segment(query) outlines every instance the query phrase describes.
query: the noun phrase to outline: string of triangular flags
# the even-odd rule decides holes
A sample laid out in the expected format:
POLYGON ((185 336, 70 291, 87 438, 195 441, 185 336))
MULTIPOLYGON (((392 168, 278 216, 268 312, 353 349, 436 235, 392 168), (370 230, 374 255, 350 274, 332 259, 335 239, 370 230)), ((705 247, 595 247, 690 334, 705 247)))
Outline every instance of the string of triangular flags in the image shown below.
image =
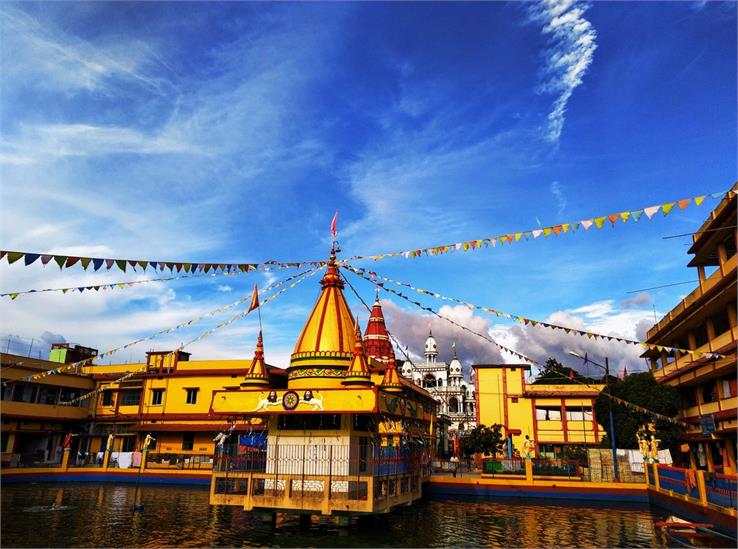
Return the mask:
POLYGON ((361 276, 366 273, 371 277, 375 277, 398 286, 406 287, 418 293, 430 296, 436 299, 458 303, 472 309, 480 310, 488 314, 508 319, 524 325, 539 326, 555 330, 562 330, 567 334, 571 334, 586 337, 590 339, 602 339, 640 346, 645 349, 670 352, 678 352, 682 354, 689 354, 697 359, 707 355, 714 358, 726 358, 720 354, 711 352, 707 353, 675 347, 644 342, 616 336, 610 336, 593 332, 581 330, 533 319, 483 306, 478 305, 455 298, 442 295, 436 292, 416 287, 408 283, 394 280, 379 274, 375 271, 367 271, 363 269, 358 269, 350 265, 344 265, 345 268, 361 276))
POLYGON ((61 292, 65 294, 71 292, 98 291, 103 290, 124 289, 138 285, 154 282, 160 282, 196 278, 224 276, 231 276, 245 274, 241 271, 226 271, 222 272, 203 273, 190 275, 181 275, 170 277, 155 278, 143 280, 118 282, 107 283, 73 287, 35 289, 4 293, 0 293, 0 297, 8 297, 12 300, 17 299, 21 295, 46 292, 61 292))
MULTIPOLYGON (((255 308, 263 306, 317 273, 317 268, 303 274, 306 275, 291 284, 274 293, 258 304, 253 308, 249 307, 249 309, 236 315, 212 328, 204 332, 187 342, 182 344, 174 350, 169 353, 168 356, 175 354, 192 344, 205 338, 211 335, 215 332, 250 314, 255 308)), ((89 398, 98 394, 106 388, 102 386, 98 388, 69 401, 61 402, 58 404, 68 406, 89 398)), ((112 384, 117 384, 131 377, 135 374, 145 371, 145 368, 133 372, 129 372, 122 377, 112 382, 112 384)), ((252 301, 254 296, 250 295, 242 301, 252 301)), ((268 289, 259 293, 265 293, 269 291, 268 289)), ((286 279, 283 283, 287 283, 286 279)))
MULTIPOLYGON (((444 320, 494 345, 500 349, 538 367, 545 368, 545 364, 537 360, 531 358, 523 354, 508 348, 489 337, 466 327, 451 319, 440 314, 431 308, 425 307, 418 302, 414 301, 391 288, 386 287, 380 283, 363 276, 351 270, 356 275, 366 280, 385 291, 391 293, 444 320)), ((676 424, 684 424, 684 422, 677 419, 668 417, 638 405, 629 402, 614 396, 605 390, 601 390, 579 379, 573 378, 574 382, 600 392, 615 402, 621 403, 632 410, 651 415, 659 419, 676 424)), ((564 379, 571 381, 573 379, 554 371, 555 374, 559 375, 564 379)))
POLYGON ((271 260, 260 263, 232 263, 228 262, 208 263, 177 261, 140 260, 109 258, 99 258, 53 254, 46 254, 30 252, 0 250, 0 261, 6 256, 8 264, 12 264, 22 259, 25 266, 30 266, 38 260, 45 266, 53 260, 58 265, 60 269, 73 267, 78 264, 86 271, 91 265, 95 272, 104 267, 107 271, 114 267, 125 272, 129 266, 135 271, 140 266, 144 272, 149 268, 161 271, 193 273, 226 272, 247 272, 257 270, 270 270, 276 268, 300 268, 307 265, 318 266, 326 265, 327 261, 278 262, 271 260))
POLYGON ((712 193, 632 210, 628 210, 594 217, 587 219, 534 229, 515 231, 506 234, 425 248, 408 250, 363 256, 354 256, 349 260, 379 260, 391 257, 415 258, 426 255, 435 256, 460 251, 466 252, 506 244, 510 245, 521 240, 536 239, 540 237, 559 236, 564 234, 576 232, 581 228, 586 231, 593 227, 600 230, 609 222, 613 228, 618 223, 625 223, 630 220, 637 222, 645 216, 649 221, 660 212, 665 216, 669 215, 672 211, 682 211, 690 205, 700 206, 706 198, 719 199, 736 193, 732 190, 722 192, 712 193))
POLYGON ((373 284, 384 291, 395 295, 404 300, 409 302, 423 310, 428 312, 456 326, 461 329, 477 336, 496 346, 501 350, 529 363, 539 365, 540 363, 535 360, 509 348, 489 337, 474 331, 464 326, 449 318, 442 315, 433 309, 425 306, 418 302, 411 299, 400 292, 386 286, 354 271, 350 270, 355 275, 373 284))
POLYGON ((59 405, 70 406, 77 403, 92 397, 106 390, 109 386, 118 384, 130 378, 137 373, 145 372, 147 368, 141 368, 141 369, 126 373, 124 376, 100 386, 96 389, 71 400, 58 403, 59 405))
MULTIPOLYGON (((20 378, 4 381, 3 386, 10 381, 31 381, 41 379, 48 376, 77 369, 78 367, 86 365, 92 362, 117 353, 145 341, 154 339, 159 336, 176 331, 183 328, 188 327, 206 318, 213 316, 243 303, 251 300, 252 296, 250 294, 233 302, 196 317, 170 328, 165 329, 115 348, 104 352, 94 357, 89 357, 77 362, 68 364, 64 364, 46 371, 33 374, 20 378)), ((318 270, 316 267, 291 276, 276 282, 260 292, 264 294, 283 286, 289 282, 302 276, 306 277, 314 275, 318 270)), ((290 288, 295 286, 291 285, 290 288)))

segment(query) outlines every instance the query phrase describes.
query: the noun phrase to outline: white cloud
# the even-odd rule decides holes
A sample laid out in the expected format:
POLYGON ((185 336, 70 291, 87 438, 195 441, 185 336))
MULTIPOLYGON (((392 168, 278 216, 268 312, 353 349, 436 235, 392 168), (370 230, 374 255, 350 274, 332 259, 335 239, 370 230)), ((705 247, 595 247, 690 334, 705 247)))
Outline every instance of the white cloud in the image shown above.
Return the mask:
POLYGON ((230 292, 233 290, 232 286, 228 285, 226 285, 220 284, 222 285, 218 285, 216 289, 220 292, 230 292))
MULTIPOLYGON (((565 209, 567 204, 567 200, 562 191, 562 187, 558 181, 551 182, 550 189, 551 193, 553 194, 557 204, 557 212, 559 216, 563 215, 565 209)), ((540 227, 540 221, 539 224, 540 227)))
POLYGON ((548 125, 544 135, 549 142, 557 143, 562 133, 567 105, 575 89, 582 84, 583 78, 592 62, 594 52, 597 47, 595 42, 596 32, 590 22, 583 17, 588 6, 577 0, 543 0, 528 7, 532 21, 542 24, 542 32, 549 40, 543 72, 547 79, 541 87, 544 92, 557 94, 548 117, 548 125))
POLYGON ((3 37, 3 79, 19 81, 26 88, 54 89, 74 92, 82 90, 104 93, 110 93, 116 81, 130 82, 142 86, 151 92, 160 93, 164 82, 149 75, 145 70, 146 66, 158 60, 156 54, 147 44, 139 41, 129 41, 111 44, 95 43, 68 34, 59 28, 53 27, 20 10, 4 5, 0 13, 0 25, 3 37))
POLYGON ((569 310, 570 313, 580 314, 584 314, 586 318, 597 319, 602 318, 608 315, 614 311, 613 306, 614 300, 604 300, 569 310))

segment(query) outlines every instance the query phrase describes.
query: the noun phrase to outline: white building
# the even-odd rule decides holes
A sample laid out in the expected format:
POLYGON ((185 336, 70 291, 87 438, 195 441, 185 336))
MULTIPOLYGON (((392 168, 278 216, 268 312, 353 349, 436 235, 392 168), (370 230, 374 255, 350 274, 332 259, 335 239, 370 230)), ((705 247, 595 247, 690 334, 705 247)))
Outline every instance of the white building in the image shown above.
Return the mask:
POLYGON ((425 343, 425 363, 417 364, 404 363, 401 370, 402 375, 425 389, 434 396, 440 407, 439 414, 447 416, 451 423, 449 430, 451 436, 461 432, 473 429, 476 425, 475 394, 473 381, 464 377, 462 365, 456 354, 455 344, 452 345, 453 351, 453 357, 450 363, 441 362, 437 361, 438 351, 437 343, 430 330, 425 343))

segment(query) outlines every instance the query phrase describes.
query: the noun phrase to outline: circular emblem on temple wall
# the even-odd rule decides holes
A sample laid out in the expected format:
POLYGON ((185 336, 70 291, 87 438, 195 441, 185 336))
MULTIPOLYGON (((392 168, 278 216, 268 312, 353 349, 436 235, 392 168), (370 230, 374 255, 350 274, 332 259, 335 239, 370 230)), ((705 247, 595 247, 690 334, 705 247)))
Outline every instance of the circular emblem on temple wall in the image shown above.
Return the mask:
POLYGON ((293 410, 298 406, 299 402, 299 398, 298 394, 294 391, 290 390, 290 391, 285 392, 282 398, 282 402, 284 409, 289 410, 293 410))

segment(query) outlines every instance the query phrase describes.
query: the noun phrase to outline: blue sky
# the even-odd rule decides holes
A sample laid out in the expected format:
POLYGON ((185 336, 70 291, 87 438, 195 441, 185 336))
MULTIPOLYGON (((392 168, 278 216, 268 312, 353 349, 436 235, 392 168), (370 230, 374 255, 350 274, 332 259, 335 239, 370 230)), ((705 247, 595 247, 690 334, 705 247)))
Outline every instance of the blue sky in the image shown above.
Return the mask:
MULTIPOLYGON (((4 249, 160 260, 241 261, 321 259, 327 256, 330 217, 340 210, 339 237, 345 256, 370 254, 449 243, 556 224, 728 189, 736 179, 736 4, 716 2, 493 3, 161 4, 91 3, 1 4, 0 93, 1 245, 4 249)), ((678 286, 637 294, 628 291, 697 278, 686 266, 688 237, 664 240, 662 236, 695 231, 715 204, 708 200, 703 206, 646 221, 464 254, 365 263, 383 274, 465 300, 519 314, 639 338, 655 315, 667 312, 692 286, 678 286)), ((170 326, 239 298, 256 282, 263 286, 287 273, 263 273, 248 276, 149 284, 99 294, 39 295, 1 302, 2 332, 32 339, 46 332, 104 350, 170 326)), ((532 328, 520 330, 457 308, 445 312, 540 360, 573 349, 611 356, 619 366, 642 367, 634 348, 592 342, 532 328)), ((314 278, 264 308, 266 359, 283 367, 319 289, 314 278)), ((98 273, 4 264, 0 269, 1 291, 151 278, 151 274, 98 273)), ((250 317, 192 347, 194 358, 246 357, 253 353, 256 325, 250 317)), ((401 301, 387 298, 390 327, 410 350, 419 353, 429 321, 401 301)), ((433 322, 445 350, 455 338, 464 362, 506 360, 493 347, 433 322)), ((126 361, 187 341, 224 316, 180 334, 141 345, 119 356, 126 361)), ((355 282, 367 300, 374 294, 366 283, 355 282)), ((367 317, 349 292, 353 312, 367 317)))

